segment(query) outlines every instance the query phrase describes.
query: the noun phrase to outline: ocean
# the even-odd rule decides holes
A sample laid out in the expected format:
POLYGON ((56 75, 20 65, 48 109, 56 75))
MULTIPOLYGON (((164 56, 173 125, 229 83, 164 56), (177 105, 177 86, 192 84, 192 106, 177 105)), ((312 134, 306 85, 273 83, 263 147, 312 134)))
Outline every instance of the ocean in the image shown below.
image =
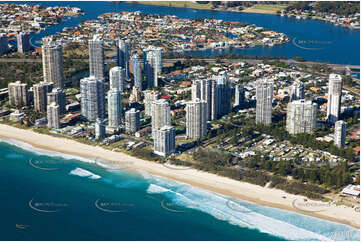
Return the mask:
POLYGON ((328 62, 334 64, 345 64, 360 65, 360 30, 347 28, 330 23, 311 19, 301 19, 282 17, 276 15, 251 13, 226 12, 209 10, 201 10, 137 4, 124 2, 98 1, 89 2, 87 1, 43 1, 39 2, 25 2, 28 4, 39 4, 45 6, 73 6, 81 8, 85 11, 85 15, 71 18, 60 24, 48 27, 45 31, 32 35, 32 43, 39 45, 38 41, 46 35, 52 35, 58 33, 65 27, 73 27, 78 25, 82 21, 92 19, 96 19, 100 15, 107 12, 138 11, 144 13, 168 15, 173 15, 183 18, 210 18, 228 21, 245 22, 276 31, 284 33, 292 40, 288 44, 277 45, 270 47, 260 46, 244 49, 236 48, 225 50, 213 50, 195 51, 187 52, 190 54, 208 56, 212 56, 218 54, 233 53, 252 56, 268 56, 292 58, 296 56, 312 61, 328 62), (296 44, 300 42, 304 43, 302 47, 307 47, 311 49, 300 48, 296 44))
POLYGON ((349 226, 283 210, 259 205, 237 199, 143 172, 135 172, 131 170, 117 170, 101 161, 72 156, 38 149, 16 140, 0 139, 0 212, 1 240, 245 240, 249 241, 256 240, 268 241, 285 240, 360 240, 360 231, 349 226))

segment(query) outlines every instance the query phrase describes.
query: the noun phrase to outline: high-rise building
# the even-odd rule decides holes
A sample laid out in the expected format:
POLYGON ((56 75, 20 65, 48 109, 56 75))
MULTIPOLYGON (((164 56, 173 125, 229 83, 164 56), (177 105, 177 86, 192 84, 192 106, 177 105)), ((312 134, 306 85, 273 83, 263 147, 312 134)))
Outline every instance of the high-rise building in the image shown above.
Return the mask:
POLYGON ((206 101, 206 114, 207 120, 213 120, 218 118, 219 104, 220 100, 219 99, 219 91, 217 83, 215 80, 205 79, 203 79, 199 80, 194 80, 191 88, 192 92, 192 100, 200 99, 206 101))
POLYGON ((144 94, 144 103, 145 115, 151 116, 153 111, 153 101, 158 100, 160 98, 160 94, 156 91, 151 90, 147 90, 143 92, 144 94))
POLYGON ((231 111, 231 105, 232 91, 228 77, 227 72, 223 70, 217 78, 217 82, 219 95, 219 110, 218 115, 221 116, 229 114, 231 111))
POLYGON ((311 133, 316 126, 317 112, 317 104, 310 101, 306 101, 302 99, 288 103, 287 110, 287 114, 286 129, 290 134, 307 133, 311 133))
POLYGON ((104 119, 105 110, 105 106, 104 87, 103 80, 98 80, 93 76, 89 76, 91 77, 84 78, 80 80, 81 100, 81 114, 85 117, 90 121, 94 121, 98 118, 104 119))
POLYGON ((15 106, 20 107, 25 106, 29 106, 29 102, 28 85, 19 81, 16 81, 16 82, 8 84, 9 100, 9 104, 15 106))
POLYGON ((101 139, 105 138, 106 134, 106 130, 105 125, 103 119, 99 118, 96 119, 95 128, 95 138, 98 140, 103 140, 101 139))
POLYGON ((157 100, 153 101, 152 120, 152 131, 154 135, 154 131, 163 127, 164 126, 169 125, 167 126, 171 125, 170 109, 170 105, 169 104, 166 100, 162 99, 157 100))
POLYGON ((46 112, 47 108, 47 94, 52 91, 53 87, 53 83, 45 82, 41 82, 37 84, 34 84, 33 86, 34 100, 34 110, 38 112, 46 112))
POLYGON ((206 115, 207 105, 206 101, 198 99, 194 100, 186 103, 186 133, 188 138, 193 139, 200 139, 206 136, 207 134, 207 119, 206 115))
POLYGON ((339 118, 341 107, 342 84, 342 79, 340 75, 336 74, 330 74, 329 76, 328 91, 328 99, 327 114, 327 118, 330 123, 335 123, 339 118))
POLYGON ((210 83, 211 101, 210 99, 211 105, 210 104, 211 109, 210 113, 211 117, 210 116, 211 120, 216 120, 220 116, 219 111, 220 107, 220 103, 221 97, 220 99, 220 94, 217 82, 215 80, 211 80, 210 83))
POLYGON ((0 55, 8 53, 9 49, 8 44, 8 36, 4 33, 0 33, 0 55))
POLYGON ((58 42, 55 41, 48 37, 44 38, 43 37, 42 54, 43 76, 45 82, 52 82, 56 88, 63 88, 64 84, 63 62, 62 45, 58 42))
POLYGON ((144 66, 145 75, 147 84, 147 88, 157 87, 158 85, 158 77, 157 68, 158 63, 156 57, 156 53, 152 51, 149 51, 146 55, 146 60, 144 66))
POLYGON ((238 84, 238 85, 235 86, 235 99, 233 107, 237 107, 241 108, 245 106, 245 90, 243 85, 238 84))
POLYGON ((47 114, 48 124, 48 128, 59 128, 60 126, 60 110, 58 104, 57 106, 54 102, 47 105, 47 114))
POLYGON ((116 88, 121 92, 125 91, 124 90, 125 76, 125 69, 121 67, 117 66, 112 68, 111 68, 109 72, 110 85, 110 89, 115 88, 116 88))
POLYGON ((144 57, 144 67, 148 58, 148 55, 151 51, 155 59, 156 64, 155 66, 156 72, 159 76, 162 72, 162 48, 151 46, 150 46, 146 49, 145 49, 143 53, 144 57))
POLYGON ((296 101, 294 100, 304 99, 304 83, 300 81, 296 81, 292 84, 290 94, 290 101, 296 101))
POLYGON ((117 47, 117 61, 118 61, 117 65, 125 69, 125 78, 129 78, 129 71, 130 73, 129 66, 129 53, 130 51, 129 40, 124 39, 120 39, 118 42, 117 47))
POLYGON ((47 103, 49 104, 53 102, 55 102, 57 106, 58 105, 60 110, 60 114, 64 114, 66 111, 66 95, 64 91, 62 89, 58 88, 53 88, 52 91, 47 94, 47 103))
POLYGON ((21 32, 17 34, 17 49, 19 53, 23 53, 23 54, 27 52, 31 49, 30 42, 30 35, 29 33, 21 32))
POLYGON ((126 133, 130 134, 134 134, 135 132, 139 130, 140 124, 140 111, 134 108, 131 109, 125 112, 125 129, 126 133))
POLYGON ((340 120, 336 122, 335 121, 334 138, 334 145, 338 147, 343 147, 345 145, 346 135, 346 122, 340 120))
POLYGON ((273 82, 269 82, 261 79, 257 81, 256 94, 256 123, 259 123, 267 125, 272 123, 272 112, 273 90, 273 82))
POLYGON ((89 49, 89 62, 90 76, 94 76, 96 79, 101 80, 105 80, 105 68, 104 45, 103 38, 99 35, 94 35, 93 38, 88 41, 89 49))
POLYGON ((121 95, 120 91, 116 88, 113 88, 108 91, 108 126, 114 128, 118 128, 121 124, 122 105, 121 100, 121 95))
POLYGON ((132 58, 132 65, 134 80, 134 86, 140 90, 142 90, 142 78, 141 63, 140 58, 138 54, 134 54, 132 58))
POLYGON ((167 156, 175 152, 175 128, 172 126, 168 126, 168 125, 154 131, 154 153, 159 155, 162 156, 167 156))

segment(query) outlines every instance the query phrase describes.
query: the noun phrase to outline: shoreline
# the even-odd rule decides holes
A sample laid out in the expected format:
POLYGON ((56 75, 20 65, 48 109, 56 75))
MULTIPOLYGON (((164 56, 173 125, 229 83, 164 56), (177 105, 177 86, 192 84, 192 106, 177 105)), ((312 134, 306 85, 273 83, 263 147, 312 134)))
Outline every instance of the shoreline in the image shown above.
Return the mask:
POLYGON ((290 194, 278 189, 272 189, 240 181, 193 169, 182 169, 178 168, 172 169, 161 164, 140 159, 121 152, 115 152, 96 146, 87 145, 67 138, 54 137, 49 135, 37 133, 31 130, 27 130, 13 127, 5 124, 0 124, 0 137, 22 141, 34 147, 46 150, 54 151, 65 154, 69 154, 92 159, 99 158, 108 163, 115 164, 133 171, 145 171, 151 174, 190 184, 190 185, 208 190, 228 196, 255 203, 260 205, 287 210, 298 213, 344 224, 360 229, 360 214, 350 207, 330 205, 326 202, 323 206, 331 208, 318 212, 308 212, 298 209, 292 204, 296 200, 300 201, 306 198, 308 202, 321 204, 322 202, 308 199, 303 196, 290 194))

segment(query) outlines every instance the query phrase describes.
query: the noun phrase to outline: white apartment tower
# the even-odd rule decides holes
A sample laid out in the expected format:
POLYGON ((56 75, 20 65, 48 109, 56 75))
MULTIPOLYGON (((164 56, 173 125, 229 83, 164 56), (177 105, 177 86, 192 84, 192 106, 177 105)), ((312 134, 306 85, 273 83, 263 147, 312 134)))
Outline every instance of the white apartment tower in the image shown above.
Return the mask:
POLYGON ((110 89, 115 88, 117 88, 121 93, 124 91, 125 75, 125 69, 121 67, 117 66, 112 68, 111 68, 109 72, 110 88, 110 89))
POLYGON ((334 145, 341 148, 342 147, 345 145, 346 135, 346 122, 340 120, 335 123, 334 136, 334 145))
POLYGON ((124 68, 125 72, 125 78, 129 78, 129 72, 130 74, 129 65, 129 59, 130 45, 129 40, 125 39, 119 39, 117 43, 117 65, 120 67, 124 68))
POLYGON ((85 117, 90 121, 94 121, 98 118, 104 118, 105 110, 105 106, 104 87, 103 80, 98 80, 93 76, 89 76, 91 77, 84 78, 80 80, 81 102, 81 114, 85 117))
POLYGON ((114 128, 118 128, 121 124, 122 106, 121 99, 121 95, 120 91, 116 88, 113 88, 108 91, 108 126, 114 128))
POLYGON ((160 100, 156 100, 153 102, 152 119, 152 132, 154 135, 155 130, 162 128, 164 126, 170 126, 171 124, 170 110, 170 106, 168 102, 167 101, 163 99, 158 99, 160 100))
POLYGON ((168 126, 168 125, 154 131, 154 153, 159 155, 162 156, 167 156, 175 152, 175 128, 172 126, 168 126))
POLYGON ((140 111, 134 108, 131 109, 125 112, 125 132, 129 134, 133 134, 139 130, 140 124, 140 111))
POLYGON ((330 74, 329 76, 328 93, 328 97, 327 116, 327 120, 331 123, 335 123, 339 118, 341 107, 342 84, 342 79, 340 75, 336 74, 330 74))
POLYGON ((206 136, 207 134, 207 119, 206 114, 207 105, 206 101, 198 99, 194 100, 186 103, 186 133, 188 138, 193 139, 200 139, 206 136))
POLYGON ((15 106, 20 107, 25 106, 29 106, 29 101, 28 86, 26 83, 22 83, 19 81, 15 81, 17 82, 9 83, 8 86, 9 100, 9 104, 15 106))
POLYGON ((294 100, 304 99, 304 83, 300 81, 296 81, 292 84, 290 92, 290 101, 296 101, 294 100))
MULTIPOLYGON (((33 85, 34 103, 34 110, 38 112, 46 112, 47 110, 47 94, 52 91, 53 87, 53 83, 43 82, 39 82, 41 83, 35 84, 33 85)), ((51 103, 50 101, 49 104, 51 103)))
POLYGON ((289 103, 287 107, 287 112, 286 129, 290 134, 307 133, 311 133, 316 126, 317 112, 317 105, 311 101, 306 101, 301 99, 289 103))
POLYGON ((99 35, 94 35, 93 38, 88 41, 89 49, 89 62, 90 76, 94 76, 96 79, 101 80, 105 80, 105 70, 104 49, 104 45, 103 38, 99 35))
POLYGON ((48 37, 44 38, 43 37, 42 54, 43 76, 45 82, 52 82, 56 88, 63 88, 64 84, 63 62, 62 45, 58 42, 55 41, 48 37))
POLYGON ((256 92, 256 123, 268 125, 272 123, 272 112, 273 90, 273 82, 269 82, 261 79, 257 81, 256 92))
POLYGON ((60 110, 59 105, 55 105, 57 104, 53 102, 48 105, 47 106, 47 112, 48 128, 59 128, 60 126, 60 110))
POLYGON ((147 90, 143 92, 144 94, 144 105, 145 115, 151 116, 152 115, 153 101, 158 100, 160 98, 160 94, 157 92, 153 90, 147 90))

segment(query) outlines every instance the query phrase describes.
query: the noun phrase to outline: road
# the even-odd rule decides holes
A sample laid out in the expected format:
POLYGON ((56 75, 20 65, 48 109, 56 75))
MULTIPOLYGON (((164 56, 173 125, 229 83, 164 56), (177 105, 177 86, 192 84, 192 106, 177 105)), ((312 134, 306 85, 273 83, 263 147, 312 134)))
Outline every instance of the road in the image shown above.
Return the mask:
MULTIPOLYGON (((39 58, 34 59, 30 58, 0 58, 0 62, 19 63, 26 63, 24 62, 33 63, 40 63, 42 60, 39 58)), ((263 60, 247 59, 220 59, 221 62, 226 63, 234 63, 245 62, 251 64, 258 64, 263 62, 263 60)), ((331 67, 336 70, 342 70, 348 67, 348 68, 353 69, 360 69, 360 65, 351 65, 331 64, 327 64, 331 67)), ((286 59, 288 60, 279 60, 288 64, 294 63, 295 64, 303 64, 307 66, 311 66, 315 64, 319 64, 319 62, 314 62, 310 61, 300 62, 292 60, 286 59)), ((182 58, 178 58, 176 59, 163 59, 163 64, 172 64, 178 61, 184 62, 188 59, 182 58)), ((191 59, 193 60, 204 61, 208 63, 216 63, 218 59, 212 58, 203 58, 199 59, 191 59)), ((115 59, 109 58, 105 60, 105 63, 113 63, 117 60, 115 59)), ((72 60, 80 61, 84 61, 88 62, 88 59, 74 59, 72 60)))

